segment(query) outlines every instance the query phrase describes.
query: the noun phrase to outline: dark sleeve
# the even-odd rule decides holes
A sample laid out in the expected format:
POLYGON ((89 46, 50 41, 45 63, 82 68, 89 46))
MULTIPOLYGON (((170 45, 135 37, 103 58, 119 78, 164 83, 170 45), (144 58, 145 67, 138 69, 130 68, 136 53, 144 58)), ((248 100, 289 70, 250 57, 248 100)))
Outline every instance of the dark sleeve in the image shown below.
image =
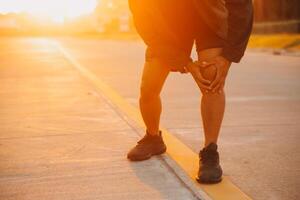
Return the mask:
POLYGON ((247 46, 250 35, 252 30, 253 20, 253 9, 252 0, 226 0, 226 7, 228 11, 228 29, 227 42, 223 50, 222 56, 232 62, 239 62, 243 56, 247 46))

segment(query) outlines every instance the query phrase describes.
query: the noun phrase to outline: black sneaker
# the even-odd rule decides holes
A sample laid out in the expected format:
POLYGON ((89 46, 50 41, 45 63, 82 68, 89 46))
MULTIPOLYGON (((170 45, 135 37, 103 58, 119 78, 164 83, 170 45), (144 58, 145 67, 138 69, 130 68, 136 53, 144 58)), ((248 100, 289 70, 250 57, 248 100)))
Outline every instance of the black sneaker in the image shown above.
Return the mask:
POLYGON ((163 143, 162 133, 160 129, 158 135, 150 135, 146 130, 146 135, 140 140, 136 143, 138 144, 128 152, 127 157, 129 159, 132 161, 139 161, 148 159, 152 156, 154 155, 158 155, 164 153, 166 150, 166 146, 164 142, 163 143))
POLYGON ((210 143, 207 147, 203 148, 199 153, 199 168, 198 175, 195 179, 200 183, 217 183, 221 181, 222 179, 222 169, 219 163, 219 154, 217 151, 217 144, 213 143, 210 143))

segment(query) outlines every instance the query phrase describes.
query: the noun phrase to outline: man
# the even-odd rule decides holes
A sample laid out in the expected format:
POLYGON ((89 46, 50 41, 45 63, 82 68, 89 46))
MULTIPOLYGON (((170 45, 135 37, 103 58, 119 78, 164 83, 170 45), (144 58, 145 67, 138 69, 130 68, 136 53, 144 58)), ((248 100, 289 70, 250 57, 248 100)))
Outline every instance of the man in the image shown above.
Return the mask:
POLYGON ((252 28, 253 12, 251 0, 177 0, 129 0, 129 4, 137 31, 143 39, 147 46, 146 55, 146 60, 141 81, 139 103, 142 116, 146 126, 146 133, 128 153, 127 158, 133 161, 149 159, 153 155, 163 154, 166 149, 159 126, 161 107, 160 93, 167 77, 170 72, 190 73, 202 92, 202 97, 200 103, 205 139, 204 147, 199 153, 199 171, 196 179, 202 183, 216 183, 222 181, 222 169, 219 163, 219 154, 217 150, 217 142, 225 108, 225 100, 224 85, 231 63, 240 61, 244 54, 252 28), (193 63, 190 57, 191 50, 195 40, 198 57, 198 61, 193 63))

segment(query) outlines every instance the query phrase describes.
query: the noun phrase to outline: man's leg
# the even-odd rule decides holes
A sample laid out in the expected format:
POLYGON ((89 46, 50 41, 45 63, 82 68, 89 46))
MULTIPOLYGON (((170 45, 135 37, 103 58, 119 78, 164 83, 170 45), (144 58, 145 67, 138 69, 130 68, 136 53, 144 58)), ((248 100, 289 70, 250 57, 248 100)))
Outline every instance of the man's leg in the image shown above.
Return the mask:
POLYGON ((146 133, 142 139, 137 142, 137 145, 130 150, 127 155, 127 158, 133 161, 137 161, 149 159, 152 156, 161 154, 165 152, 167 148, 163 140, 161 130, 159 130, 160 114, 161 114, 162 106, 160 97, 160 93, 164 83, 169 73, 169 69, 155 58, 150 61, 145 63, 142 76, 140 87, 140 94, 139 101, 140 109, 144 122, 146 126, 146 133))
MULTIPOLYGON (((216 92, 200 87, 202 94, 200 106, 205 137, 205 147, 200 150, 199 155, 199 170, 197 175, 196 180, 201 183, 219 183, 222 179, 222 169, 219 163, 219 154, 217 150, 217 142, 225 108, 225 94, 223 88, 216 92)), ((202 78, 203 78, 212 82, 215 78, 217 74, 217 69, 215 65, 210 65, 206 67, 201 67, 193 64, 193 76, 194 78, 195 69, 200 70, 202 78)), ((201 62, 205 61, 209 63, 211 61, 219 55, 220 55, 222 49, 218 48, 212 48, 214 49, 209 49, 198 51, 198 60, 201 62)), ((198 78, 194 79, 198 82, 198 78)))
MULTIPOLYGON (((196 178, 198 182, 203 183, 217 183, 221 181, 223 172, 219 161, 219 154, 217 150, 218 146, 217 145, 218 138, 223 118, 225 107, 225 96, 224 92, 223 87, 219 87, 217 93, 208 88, 207 84, 201 83, 203 82, 203 78, 213 83, 217 75, 217 71, 222 68, 217 69, 215 65, 212 64, 205 67, 200 66, 196 65, 189 65, 189 69, 202 92, 202 96, 200 106, 205 137, 205 146, 199 153, 199 168, 198 175, 196 178)), ((198 60, 200 63, 204 62, 212 63, 217 59, 220 54, 222 50, 221 48, 212 48, 214 49, 209 49, 198 51, 198 60)))
MULTIPOLYGON (((214 93, 212 91, 201 89, 202 94, 200 106, 203 125, 204 129, 205 139, 205 147, 211 143, 217 143, 218 138, 223 118, 225 109, 225 94, 223 89, 214 93)), ((198 52, 198 59, 200 62, 205 61, 210 61, 220 54, 222 50, 221 48, 215 48, 203 50, 198 52)), ((212 65, 205 68, 200 68, 203 77, 208 80, 213 81, 216 75, 216 67, 212 65)))
POLYGON ((157 60, 153 60, 145 63, 142 76, 140 87, 140 91, 139 104, 141 113, 148 132, 150 135, 155 135, 159 133, 159 127, 160 117, 162 109, 162 105, 160 97, 160 93, 167 77, 170 71, 167 66, 163 65, 162 63, 157 60))

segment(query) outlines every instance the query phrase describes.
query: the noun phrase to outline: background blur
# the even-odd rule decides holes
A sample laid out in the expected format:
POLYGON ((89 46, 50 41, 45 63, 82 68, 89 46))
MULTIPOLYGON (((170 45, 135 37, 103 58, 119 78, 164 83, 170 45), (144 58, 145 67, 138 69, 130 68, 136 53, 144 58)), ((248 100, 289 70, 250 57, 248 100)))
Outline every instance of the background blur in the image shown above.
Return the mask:
MULTIPOLYGON (((135 33, 135 32, 128 6, 127 0, 112 0, 62 1, 66 4, 55 1, 37 1, 33 0, 25 1, 11 0, 13 1, 0 1, 0 35, 22 35, 26 34, 35 35, 53 35, 70 34, 74 35, 91 34, 96 34, 103 35, 120 33, 125 34, 135 33)), ((255 22, 254 33, 300 33, 300 0, 254 0, 255 14, 255 22)))
MULTIPOLYGON (((124 159, 124 155, 136 142, 138 137, 137 132, 145 134, 141 128, 133 128, 129 121, 109 99, 99 86, 105 83, 135 108, 138 108, 139 90, 144 61, 145 46, 135 30, 129 10, 127 0, 0 0, 0 176, 0 200, 50 200, 70 199, 74 200, 91 199, 153 199, 189 199, 190 193, 158 158, 142 164, 133 165, 124 159)), ((256 200, 300 200, 300 151, 299 147, 300 133, 300 0, 254 0, 255 14, 255 23, 248 49, 241 63, 232 65, 226 83, 227 102, 220 141, 221 162, 224 167, 224 175, 229 176, 233 183, 245 193, 256 200)), ((173 73, 166 81, 162 95, 163 102, 162 125, 196 154, 202 146, 203 142, 203 129, 199 112, 199 101, 200 91, 191 76, 173 73)), ((196 59, 195 50, 191 56, 196 59)))

